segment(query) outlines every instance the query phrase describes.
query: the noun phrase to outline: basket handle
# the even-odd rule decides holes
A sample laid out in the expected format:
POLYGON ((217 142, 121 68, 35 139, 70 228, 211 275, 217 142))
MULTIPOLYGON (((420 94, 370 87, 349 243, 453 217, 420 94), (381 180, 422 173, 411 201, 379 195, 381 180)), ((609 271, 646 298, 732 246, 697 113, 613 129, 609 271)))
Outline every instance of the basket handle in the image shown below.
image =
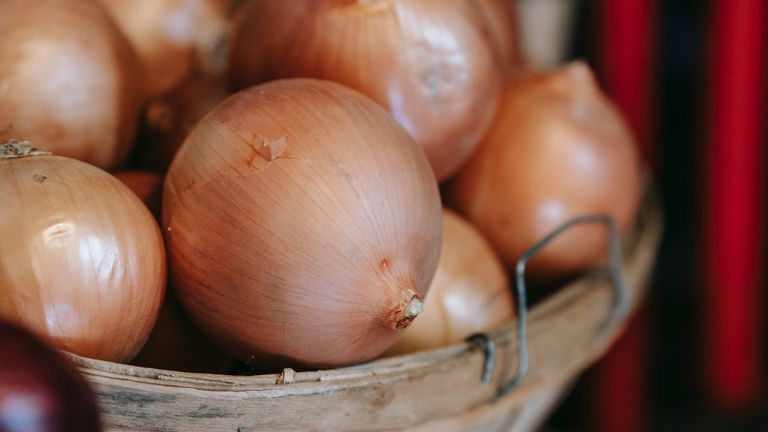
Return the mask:
MULTIPOLYGON (((515 270, 516 282, 517 318, 518 366, 517 374, 498 389, 494 401, 499 400, 513 390, 526 377, 529 367, 529 360, 527 338, 527 288, 525 280, 525 272, 528 261, 547 244, 564 232, 576 225, 593 224, 602 224, 606 226, 609 232, 607 247, 608 251, 610 278, 612 283, 614 295, 610 314, 600 327, 595 336, 600 335, 626 316, 629 310, 629 304, 626 283, 624 278, 621 236, 615 221, 611 216, 603 214, 572 218, 551 232, 535 244, 522 255, 518 261, 515 270)), ((481 346, 485 354, 485 361, 483 371, 483 382, 490 382, 496 360, 496 347, 492 339, 486 333, 479 333, 470 336, 466 341, 475 343, 481 346)))

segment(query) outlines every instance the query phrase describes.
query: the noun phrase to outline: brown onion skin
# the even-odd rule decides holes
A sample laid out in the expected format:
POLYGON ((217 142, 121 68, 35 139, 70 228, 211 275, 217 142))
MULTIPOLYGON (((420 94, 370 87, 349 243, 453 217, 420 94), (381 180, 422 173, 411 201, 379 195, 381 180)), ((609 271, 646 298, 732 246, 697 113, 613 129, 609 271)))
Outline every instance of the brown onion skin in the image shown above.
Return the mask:
POLYGON ((167 240, 172 280, 184 307, 196 323, 219 345, 241 361, 266 365, 305 367, 330 367, 361 362, 375 357, 392 345, 412 319, 406 309, 425 295, 437 264, 441 238, 441 208, 437 184, 422 151, 385 110, 359 93, 334 83, 311 79, 287 79, 256 86, 232 96, 207 115, 192 132, 173 161, 165 182, 163 224, 167 240))
POLYGON ((63 355, 45 344, 27 330, 0 319, 0 431, 7 432, 96 432, 102 431, 95 396, 80 373, 63 355))
POLYGON ((164 248, 159 228, 144 204, 117 179, 95 167, 72 159, 55 156, 32 156, 19 159, 0 160, 0 196, 4 197, 0 227, 0 316, 30 328, 57 347, 86 357, 119 362, 130 360, 144 344, 155 322, 164 293, 165 273, 164 248))
POLYGON ((405 332, 395 345, 387 351, 387 355, 405 354, 460 343, 472 334, 491 331, 503 324, 512 320, 514 316, 514 302, 505 268, 489 244, 476 228, 452 211, 445 209, 443 213, 443 242, 439 264, 424 304, 424 311, 405 332))
POLYGON ((139 152, 139 166, 144 169, 159 172, 166 172, 174 156, 194 126, 213 108, 230 94, 222 78, 214 75, 195 75, 168 93, 150 101, 144 115, 144 132, 139 152))
POLYGON ((147 97, 153 98, 171 90, 187 78, 194 68, 202 68, 209 71, 221 71, 223 59, 215 58, 222 55, 216 51, 221 49, 220 45, 226 34, 228 25, 226 4, 218 0, 96 0, 105 7, 137 52, 142 66, 147 97))
POLYGON ((114 168, 124 160, 130 151, 142 98, 141 80, 137 78, 137 60, 132 49, 105 12, 88 0, 5 0, 0 3, 0 90, 0 142, 14 139, 32 141, 36 146, 61 155, 81 160, 105 169, 114 168))
MULTIPOLYGON (((600 90, 588 66, 580 62, 575 62, 554 72, 525 76, 507 83, 498 113, 490 132, 478 150, 448 188, 448 201, 483 232, 508 266, 513 267, 523 253, 555 228, 574 217, 596 214, 608 214, 614 217, 621 230, 626 231, 634 218, 641 193, 640 164, 635 141, 617 108, 600 90)), ((528 264, 527 273, 530 278, 543 282, 569 276, 594 266, 606 255, 606 234, 604 226, 591 225, 572 228, 540 251, 528 264)))
POLYGON ((290 77, 314 77, 334 81, 359 91, 386 107, 424 149, 439 181, 450 177, 470 155, 488 128, 497 104, 502 74, 490 43, 485 15, 470 0, 389 0, 385 1, 347 0, 293 0, 280 2, 255 1, 244 4, 236 15, 230 42, 229 73, 231 82, 237 89, 272 79, 290 77))

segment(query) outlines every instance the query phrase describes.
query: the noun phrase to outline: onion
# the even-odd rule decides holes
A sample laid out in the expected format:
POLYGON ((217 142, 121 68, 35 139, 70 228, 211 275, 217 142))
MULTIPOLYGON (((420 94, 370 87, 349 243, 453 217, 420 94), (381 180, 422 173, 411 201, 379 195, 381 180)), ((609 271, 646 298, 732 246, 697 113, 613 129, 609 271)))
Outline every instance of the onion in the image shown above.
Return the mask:
POLYGON ((58 352, 47 346, 24 329, 0 320, 0 432, 97 432, 101 430, 98 412, 94 396, 85 381, 75 368, 58 352))
POLYGON ((227 29, 226 4, 218 0, 98 0, 109 12, 131 43, 139 55, 144 73, 144 81, 149 97, 158 96, 172 89, 186 78, 196 65, 207 71, 219 71, 223 69, 223 44, 227 29))
POLYGON ((30 153, 28 144, 14 143, 0 145, 0 194, 3 198, 3 210, 0 214, 0 316, 23 325, 48 338, 55 346, 83 356, 112 361, 126 361, 133 357, 146 340, 157 316, 164 291, 165 265, 162 239, 156 223, 147 209, 135 195, 114 177, 90 165, 68 158, 30 153))
POLYGON ((439 264, 424 304, 424 312, 386 354, 391 355, 407 353, 445 346, 460 342, 475 333, 491 331, 514 317, 514 303, 504 266, 479 231, 456 214, 446 209, 443 213, 443 242, 439 264))
POLYGON ((233 26, 229 64, 231 82, 238 88, 282 77, 314 77, 335 81, 357 90, 386 107, 424 149, 438 179, 442 180, 452 175, 469 156, 488 128, 496 106, 501 83, 501 73, 489 36, 489 24, 473 0, 292 0, 279 2, 254 1, 246 4, 239 10, 233 26))
POLYGON ((172 280, 186 312, 213 340, 241 361, 326 368, 368 360, 388 349, 419 312, 437 264, 441 237, 441 209, 437 184, 421 149, 383 109, 364 96, 337 84, 312 79, 277 80, 233 95, 208 114, 188 137, 171 166, 165 183, 163 221, 167 239, 172 280))
POLYGON ((129 153, 139 110, 141 92, 136 86, 136 58, 129 45, 105 13, 89 0, 3 0, 0 4, 0 125, 0 142, 15 139, 32 141, 38 146, 60 155, 82 160, 105 169, 116 167, 129 153))
MULTIPOLYGON (((640 195, 640 166, 635 142, 617 109, 600 91, 588 66, 579 61, 551 73, 529 76, 508 83, 503 95, 500 109, 489 134, 479 149, 450 186, 448 196, 455 207, 483 232, 508 266, 513 266, 525 250, 561 224, 574 217, 601 213, 613 216, 621 229, 626 230, 635 215, 640 195)), ((594 266, 605 253, 606 232, 602 226, 579 226, 569 230, 540 251, 528 265, 528 273, 533 279, 554 280, 594 266)))
POLYGON ((185 138, 201 118, 229 95, 223 80, 216 76, 204 76, 193 76, 169 93, 153 100, 149 103, 145 116, 145 132, 139 152, 140 165, 145 169, 156 171, 165 172, 185 138))

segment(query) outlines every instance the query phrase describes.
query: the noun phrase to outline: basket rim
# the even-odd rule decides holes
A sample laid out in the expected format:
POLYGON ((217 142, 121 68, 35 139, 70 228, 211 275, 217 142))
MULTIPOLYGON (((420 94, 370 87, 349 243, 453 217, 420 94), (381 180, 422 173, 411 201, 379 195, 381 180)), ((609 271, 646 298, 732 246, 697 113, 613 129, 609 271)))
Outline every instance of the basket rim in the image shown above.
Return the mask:
MULTIPOLYGON (((411 374, 426 373, 429 369, 443 367, 452 362, 469 362, 471 357, 478 354, 478 349, 473 343, 462 342, 447 347, 435 348, 414 353, 376 359, 362 364, 331 369, 296 372, 292 380, 286 384, 282 373, 245 376, 194 373, 148 368, 93 359, 64 352, 85 374, 96 378, 120 380, 126 384, 170 386, 181 389, 205 391, 244 392, 255 391, 263 396, 287 394, 308 394, 325 392, 336 386, 349 387, 372 385, 395 381, 411 374)), ((660 205, 651 191, 643 201, 635 226, 625 245, 624 261, 627 269, 636 268, 638 274, 630 284, 630 300, 633 310, 642 297, 645 289, 644 285, 652 267, 661 236, 663 223, 660 205)), ((601 270, 595 270, 586 274, 556 291, 530 308, 528 312, 528 340, 533 339, 546 332, 550 320, 558 314, 593 291, 601 278, 601 270)), ((487 333, 500 348, 515 347, 516 318, 487 333)), ((620 332, 615 328, 607 340, 606 345, 620 332)))

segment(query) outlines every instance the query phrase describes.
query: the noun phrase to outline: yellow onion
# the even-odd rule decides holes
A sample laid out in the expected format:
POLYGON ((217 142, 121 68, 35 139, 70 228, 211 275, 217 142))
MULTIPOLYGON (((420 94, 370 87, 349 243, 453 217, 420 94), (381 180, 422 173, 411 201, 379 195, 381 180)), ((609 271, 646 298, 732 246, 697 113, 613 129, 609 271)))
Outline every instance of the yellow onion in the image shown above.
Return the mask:
POLYGON ((138 54, 143 68, 144 82, 148 97, 154 97, 169 91, 184 80, 196 66, 207 71, 217 71, 223 68, 223 46, 228 24, 226 13, 229 5, 219 0, 96 0, 106 8, 131 43, 138 54))
POLYGON ((385 110, 357 92, 331 82, 309 79, 288 79, 253 87, 223 101, 196 126, 174 159, 166 178, 163 207, 163 225, 167 240, 172 280, 186 312, 212 339, 239 360, 284 366, 330 367, 369 360, 389 348, 420 311, 437 263, 441 236, 441 208, 437 185, 423 152, 385 110))
POLYGON ((57 347, 83 356, 112 361, 126 361, 133 357, 145 342, 156 319, 164 293, 165 267, 163 243, 157 224, 144 204, 118 180, 100 169, 76 160, 57 156, 30 154, 28 144, 14 142, 0 145, 0 194, 3 198, 3 209, 0 213, 0 316, 25 326, 45 337, 57 347))
MULTIPOLYGON (((624 231, 633 220, 640 197, 640 164, 634 139, 617 109, 599 89, 588 66, 580 61, 550 73, 529 75, 508 83, 503 93, 500 108, 490 132, 478 150, 449 187, 448 195, 453 205, 483 232, 507 265, 512 266, 527 249, 561 224, 575 217, 594 214, 609 214, 624 231)), ((576 226, 560 236, 539 252, 528 265, 528 273, 534 280, 557 279, 594 266, 605 254, 606 233, 603 226, 576 226)))
POLYGON ((496 106, 502 75, 487 16, 474 0, 292 0, 279 2, 255 1, 244 4, 237 13, 230 42, 229 74, 233 85, 238 88, 278 78, 291 77, 314 77, 334 81, 359 91, 386 107, 424 149, 439 181, 448 178, 467 159, 488 128, 496 106))
POLYGON ((102 9, 88 0, 3 0, 0 4, 0 128, 0 142, 12 139, 33 141, 37 146, 60 155, 79 159, 105 169, 113 168, 125 159, 130 150, 141 100, 136 57, 128 43, 102 9))
POLYGON ((514 303, 505 268, 488 243, 482 236, 479 231, 452 211, 445 209, 443 213, 443 242, 439 264, 425 301, 423 313, 387 353, 391 355, 415 352, 449 345, 463 341, 472 334, 493 330, 514 317, 514 303))

